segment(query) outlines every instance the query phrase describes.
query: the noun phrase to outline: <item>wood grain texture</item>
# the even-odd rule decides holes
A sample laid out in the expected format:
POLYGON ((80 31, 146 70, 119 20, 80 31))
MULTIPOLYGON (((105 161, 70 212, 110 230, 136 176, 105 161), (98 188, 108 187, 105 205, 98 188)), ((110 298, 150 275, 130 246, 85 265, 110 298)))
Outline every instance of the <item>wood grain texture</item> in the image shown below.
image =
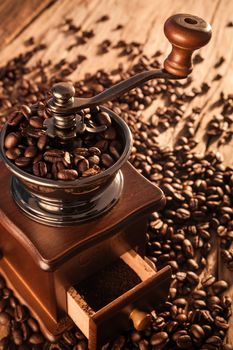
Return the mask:
MULTIPOLYGON (((145 7, 143 0, 133 0, 127 3, 122 0, 94 0, 90 1, 72 0, 62 0, 53 4, 37 18, 8 46, 1 53, 2 62, 6 62, 10 58, 22 52, 22 43, 33 35, 36 42, 45 42, 48 46, 45 52, 39 52, 33 60, 41 59, 46 60, 50 59, 56 62, 63 58, 71 61, 79 54, 85 54, 88 58, 73 73, 69 78, 76 80, 83 78, 86 72, 93 73, 100 69, 105 69, 109 71, 114 68, 121 62, 125 68, 133 66, 134 60, 127 61, 125 57, 118 57, 115 49, 102 56, 97 55, 97 46, 105 39, 110 38, 113 44, 118 42, 118 40, 137 41, 143 44, 145 54, 150 56, 158 49, 164 53, 163 60, 169 52, 171 47, 163 33, 163 25, 167 17, 175 13, 189 13, 197 15, 210 22, 213 27, 213 37, 208 46, 200 50, 201 55, 207 59, 201 64, 196 66, 192 74, 193 83, 188 89, 199 85, 203 82, 209 83, 211 87, 206 95, 195 98, 187 107, 183 122, 179 123, 175 129, 171 128, 160 136, 159 140, 161 144, 174 143, 178 134, 182 133, 185 121, 185 116, 189 115, 195 105, 202 107, 202 111, 196 123, 196 135, 199 141, 197 149, 202 152, 207 148, 202 136, 207 124, 214 114, 218 113, 218 109, 212 111, 211 106, 218 98, 221 90, 230 93, 233 83, 231 76, 233 69, 231 63, 233 48, 232 34, 233 28, 227 28, 227 24, 231 19, 233 5, 232 1, 222 0, 188 1, 179 0, 175 1, 165 0, 162 7, 159 1, 148 0, 145 7), (84 31, 94 29, 96 35, 84 45, 74 48, 67 52, 68 47, 75 42, 74 35, 66 35, 60 27, 65 18, 72 18, 74 23, 81 26, 84 31), (216 73, 214 65, 223 54, 226 60, 219 71, 224 77, 219 81, 211 82, 216 73), (110 14, 110 20, 103 23, 95 23, 104 14, 110 14), (112 31, 120 22, 124 27, 119 31, 112 31)), ((233 164, 233 160, 228 155, 232 152, 227 151, 233 148, 233 143, 220 148, 229 164, 233 164)), ((158 99, 144 113, 145 119, 160 105, 165 103, 158 99)), ((218 149, 217 144, 213 144, 212 149, 218 149)))
POLYGON ((46 9, 54 0, 23 0, 25 1, 15 0, 10 1, 8 0, 2 0, 0 3, 0 18, 1 22, 0 29, 0 34, 1 40, 0 45, 0 49, 12 42, 26 27, 30 25, 35 18, 40 15, 42 11, 46 9))
MULTIPOLYGON (((212 109, 211 105, 218 100, 220 92, 231 93, 233 89, 233 67, 232 63, 233 51, 233 28, 228 28, 227 23, 233 20, 233 1, 223 0, 162 0, 132 0, 128 1, 122 0, 60 0, 49 7, 38 16, 29 25, 25 24, 18 32, 17 37, 12 41, 15 35, 10 34, 4 15, 13 1, 3 0, 0 6, 0 32, 5 44, 10 43, 1 51, 1 60, 2 64, 22 51, 24 41, 34 35, 36 42, 45 42, 48 46, 46 52, 39 52, 35 58, 46 60, 51 59, 56 62, 63 58, 71 61, 79 54, 85 54, 88 58, 76 70, 71 77, 76 80, 80 79, 88 72, 93 73, 103 68, 109 71, 122 63, 125 68, 132 66, 134 61, 127 61, 125 57, 118 57, 115 49, 102 56, 96 56, 97 46, 105 39, 110 38, 113 43, 117 43, 118 40, 137 41, 143 44, 145 54, 150 56, 158 49, 164 53, 164 59, 170 50, 170 46, 163 33, 163 25, 166 18, 175 13, 189 13, 200 16, 213 25, 213 36, 210 44, 199 52, 205 58, 204 62, 196 66, 192 74, 193 83, 189 90, 194 86, 199 86, 204 81, 210 84, 210 88, 206 95, 197 97, 187 105, 184 119, 175 127, 168 130, 158 138, 161 145, 174 144, 178 134, 182 134, 185 123, 185 117, 190 114, 194 105, 203 108, 196 122, 196 136, 199 140, 196 150, 203 152, 207 149, 206 140, 204 136, 205 129, 208 123, 220 110, 219 108, 212 109), (74 48, 68 52, 67 48, 74 43, 74 36, 68 36, 63 33, 60 27, 65 18, 72 18, 76 26, 81 25, 83 30, 95 29, 95 37, 88 41, 85 45, 74 48), (217 72, 214 65, 221 56, 225 56, 225 61, 218 71, 223 77, 220 81, 212 81, 217 72), (95 23, 104 14, 110 14, 110 20, 103 23, 95 23), (123 29, 119 31, 112 31, 119 24, 123 24, 123 29)), ((216 247, 209 257, 206 271, 216 274, 218 278, 225 277, 231 282, 233 276, 224 269, 218 256, 218 252, 216 247)), ((223 153, 226 164, 233 165, 233 140, 230 144, 218 147, 217 142, 212 143, 210 149, 219 150, 223 153)), ((164 101, 156 100, 144 114, 145 118, 152 114, 159 105, 163 105, 164 101)), ((29 1, 19 2, 19 8, 28 3, 39 3, 41 7, 41 2, 29 1)), ((233 339, 233 327, 230 327, 228 339, 233 339)), ((230 293, 233 297, 233 287, 231 287, 230 293)), ((43 4, 49 2, 44 0, 43 4)))

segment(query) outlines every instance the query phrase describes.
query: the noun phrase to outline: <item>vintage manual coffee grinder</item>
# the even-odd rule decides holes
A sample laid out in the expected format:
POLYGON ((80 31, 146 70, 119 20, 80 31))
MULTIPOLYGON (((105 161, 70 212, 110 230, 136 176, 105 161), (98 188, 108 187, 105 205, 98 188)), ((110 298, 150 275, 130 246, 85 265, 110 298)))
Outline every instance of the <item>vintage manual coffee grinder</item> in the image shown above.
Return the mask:
MULTIPOLYGON (((1 251, 0 270, 21 301, 30 307, 33 313, 37 318, 45 335, 52 340, 72 325, 72 319, 89 340, 89 349, 96 349, 133 324, 138 331, 147 326, 151 311, 167 297, 171 275, 170 266, 157 272, 144 257, 145 251, 147 218, 150 213, 163 207, 166 201, 163 192, 144 178, 127 162, 132 144, 131 134, 128 127, 122 119, 112 111, 100 105, 152 79, 158 78, 171 79, 179 79, 187 77, 192 70, 191 56, 193 51, 207 44, 211 36, 211 26, 196 16, 179 14, 169 18, 165 24, 165 34, 172 44, 172 51, 164 63, 164 69, 142 72, 114 86, 91 98, 76 98, 73 86, 67 83, 59 83, 52 87, 52 98, 47 101, 46 112, 50 117, 44 121, 42 132, 59 143, 60 149, 70 148, 77 137, 85 132, 95 132, 91 120, 84 120, 83 110, 97 106, 110 115, 113 124, 119 135, 123 150, 117 161, 107 169, 95 175, 68 181, 57 180, 35 176, 20 168, 7 157, 4 141, 10 132, 15 131, 16 125, 6 124, 1 132, 1 161, 0 232, 0 247, 1 251), (121 294, 110 300, 104 297, 111 285, 121 286, 127 282, 131 283, 121 294), (96 307, 97 285, 101 279, 102 284, 101 295, 103 301, 100 307, 96 307), (134 281, 132 285, 130 272, 134 281)), ((106 129, 102 124, 99 131, 106 129)))

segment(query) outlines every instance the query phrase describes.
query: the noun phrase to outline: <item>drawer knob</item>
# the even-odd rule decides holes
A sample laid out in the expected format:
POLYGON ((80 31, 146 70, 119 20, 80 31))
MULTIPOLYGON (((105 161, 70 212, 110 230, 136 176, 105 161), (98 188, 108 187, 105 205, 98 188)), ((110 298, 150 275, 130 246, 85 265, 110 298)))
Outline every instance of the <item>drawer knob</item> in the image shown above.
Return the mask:
POLYGON ((148 327, 151 321, 151 315, 148 313, 141 311, 137 309, 134 309, 130 314, 129 318, 132 320, 134 327, 137 331, 141 331, 148 327))

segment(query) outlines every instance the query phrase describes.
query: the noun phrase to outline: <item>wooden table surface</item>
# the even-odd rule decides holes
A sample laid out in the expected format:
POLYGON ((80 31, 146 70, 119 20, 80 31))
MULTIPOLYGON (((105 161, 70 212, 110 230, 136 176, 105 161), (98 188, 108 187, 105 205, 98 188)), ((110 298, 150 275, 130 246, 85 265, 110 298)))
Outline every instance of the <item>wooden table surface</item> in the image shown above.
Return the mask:
MULTIPOLYGON (((219 98, 221 91, 227 94, 233 92, 233 28, 226 25, 233 20, 233 0, 227 0, 135 0, 62 0, 58 1, 46 0, 2 0, 0 6, 0 35, 1 65, 25 50, 23 43, 29 38, 33 36, 36 42, 42 42, 47 44, 47 50, 38 52, 35 59, 50 60, 56 62, 65 57, 69 62, 80 54, 84 54, 89 58, 80 64, 70 77, 76 80, 81 79, 87 72, 93 73, 102 68, 108 71, 118 66, 121 61, 125 68, 132 66, 134 61, 127 61, 126 57, 118 57, 115 49, 102 56, 96 54, 98 45, 105 39, 110 39, 114 44, 121 40, 142 42, 144 53, 149 56, 154 54, 156 50, 161 50, 165 58, 171 47, 163 33, 163 25, 167 17, 176 13, 188 13, 200 16, 211 23, 213 27, 213 36, 211 42, 204 48, 199 51, 205 60, 200 64, 196 65, 192 75, 193 79, 192 87, 196 85, 200 86, 202 82, 208 83, 211 87, 205 95, 197 97, 187 105, 185 115, 189 115, 195 105, 203 109, 196 123, 196 136, 199 141, 197 148, 200 152, 204 152, 207 147, 206 139, 203 135, 207 124, 220 111, 219 106, 213 109, 213 105, 219 98), (72 18, 76 26, 81 25, 83 30, 94 30, 95 36, 84 45, 68 51, 67 48, 74 43, 74 35, 64 35, 60 27, 65 18, 72 18), (217 72, 214 66, 223 55, 225 60, 217 72), (107 22, 97 22, 100 17, 107 14, 111 17, 107 22), (212 81, 218 72, 223 77, 219 80, 212 81), (119 24, 123 25, 122 30, 112 31, 119 24)), ((177 135, 182 128, 185 121, 181 121, 175 128, 171 128, 161 135, 159 139, 161 144, 174 144, 177 135)), ((222 151, 226 164, 233 165, 232 153, 233 149, 233 141, 226 145, 218 146, 217 141, 211 144, 211 149, 222 151)), ((226 275, 225 269, 221 267, 217 270, 216 261, 217 251, 215 250, 210 254, 208 270, 217 273, 219 278, 226 275)), ((145 111, 145 119, 162 101, 156 100, 152 106, 145 111)), ((231 327, 228 335, 232 340, 233 327, 231 327)), ((233 289, 227 293, 233 295, 233 289)), ((227 279, 232 279, 228 272, 227 279)))

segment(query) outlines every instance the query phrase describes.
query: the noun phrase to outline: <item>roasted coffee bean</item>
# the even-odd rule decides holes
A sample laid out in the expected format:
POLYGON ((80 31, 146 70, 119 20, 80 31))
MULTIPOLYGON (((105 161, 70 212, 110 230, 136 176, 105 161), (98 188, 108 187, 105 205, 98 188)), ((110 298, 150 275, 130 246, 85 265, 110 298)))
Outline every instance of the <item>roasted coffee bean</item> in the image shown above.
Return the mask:
POLYGON ((38 345, 43 343, 44 339, 42 335, 39 333, 34 333, 34 334, 30 336, 29 341, 30 344, 38 345))
MULTIPOLYGON (((109 140, 115 140, 117 136, 116 130, 115 130, 111 125, 108 129, 101 133, 101 135, 104 139, 109 140)), ((101 148, 99 147, 95 145, 96 147, 101 148)))
POLYGON ((57 176, 59 180, 64 180, 68 181, 75 180, 78 178, 78 172, 76 170, 70 169, 63 169, 58 172, 57 176))
POLYGON ((27 322, 29 326, 32 330, 34 333, 38 333, 39 331, 39 327, 38 323, 34 318, 30 317, 29 317, 27 321, 27 322))
POLYGON ((122 149, 122 146, 119 141, 115 140, 111 142, 109 146, 109 150, 112 156, 117 160, 120 158, 122 149))
POLYGON ((43 127, 44 120, 41 118, 37 116, 32 116, 29 120, 29 124, 33 127, 37 129, 42 129, 43 127))
POLYGON ((212 289, 214 293, 218 295, 224 292, 228 289, 228 284, 227 282, 223 280, 219 280, 219 281, 214 282, 212 286, 212 289))
POLYGON ((89 152, 91 156, 100 156, 101 154, 101 152, 99 148, 92 146, 94 147, 89 147, 88 152, 89 152))
POLYGON ((101 156, 101 161, 103 165, 107 168, 108 168, 114 164, 114 160, 113 159, 109 154, 105 153, 104 152, 101 156))
POLYGON ((33 127, 27 127, 27 128, 22 134, 22 136, 29 136, 33 138, 38 139, 40 138, 40 136, 44 135, 44 131, 41 129, 31 128, 33 127))
POLYGON ((97 155, 93 155, 93 156, 88 157, 88 161, 91 167, 92 166, 95 164, 98 165, 100 161, 100 159, 97 155))
POLYGON ((58 161, 58 162, 52 164, 52 174, 54 179, 58 179, 58 172, 65 169, 65 166, 63 162, 62 161, 58 161))
POLYGON ((229 324, 228 323, 223 317, 217 316, 216 317, 214 321, 214 322, 216 326, 217 327, 223 330, 227 330, 229 328, 229 324))
POLYGON ((38 138, 37 145, 37 147, 40 148, 38 149, 42 151, 45 147, 48 142, 48 137, 46 135, 42 135, 38 138))
POLYGON ((23 339, 24 341, 28 339, 30 336, 32 332, 31 331, 29 327, 26 322, 26 321, 22 322, 21 323, 21 329, 23 337, 23 339))
POLYGON ((30 116, 31 116, 32 112, 31 108, 27 105, 22 105, 20 109, 21 113, 25 116, 23 117, 26 117, 28 120, 30 116))
POLYGON ((11 160, 15 160, 20 157, 21 154, 21 150, 18 148, 10 148, 12 149, 8 149, 5 154, 7 158, 11 160))
POLYGON ((30 158, 34 158, 37 154, 38 150, 37 147, 33 146, 29 146, 25 149, 24 153, 24 157, 30 158))
POLYGON ((29 166, 31 162, 31 158, 24 157, 20 157, 15 160, 15 164, 20 168, 25 168, 29 166))
POLYGON ((157 347, 159 347, 161 350, 163 345, 163 348, 166 344, 168 339, 168 334, 165 332, 160 332, 153 334, 150 340, 151 345, 157 347))
POLYGON ((42 153, 39 153, 33 160, 33 164, 34 164, 42 160, 43 160, 43 156, 42 153))
POLYGON ((216 278, 214 276, 210 275, 206 277, 207 278, 202 279, 201 284, 202 282, 203 287, 207 287, 207 288, 212 285, 213 285, 214 281, 215 283, 216 278))
MULTIPOLYGON (((98 149, 102 152, 103 152, 103 153, 107 151, 109 144, 110 143, 106 140, 101 140, 97 141, 94 145, 94 147, 98 149)), ((97 155, 99 155, 98 153, 97 155)))
POLYGON ((97 115, 97 119, 100 124, 102 125, 111 126, 111 119, 108 113, 106 112, 99 112, 97 115))
POLYGON ((3 325, 7 325, 9 324, 11 319, 9 314, 5 312, 0 312, 0 324, 3 325))
POLYGON ((23 342, 23 338, 20 330, 13 330, 12 333, 12 337, 15 344, 19 346, 20 344, 21 346, 23 342))
POLYGON ((78 147, 74 149, 74 155, 77 156, 81 156, 85 157, 89 156, 89 152, 88 148, 84 148, 78 147))
POLYGON ((19 124, 24 118, 23 114, 19 112, 15 111, 17 112, 12 112, 12 114, 8 117, 7 122, 8 124, 12 126, 16 126, 19 125, 19 124))
POLYGON ((37 176, 44 177, 46 177, 47 173, 48 172, 46 163, 42 161, 40 161, 33 164, 33 174, 37 176))
POLYGON ((182 335, 176 340, 176 344, 179 349, 187 349, 191 348, 192 344, 192 342, 191 338, 187 333, 186 335, 182 335))
POLYGON ((205 333, 201 326, 197 324, 193 324, 190 329, 190 334, 193 338, 197 340, 201 340, 205 337, 205 333))
POLYGON ((195 286, 196 285, 199 283, 199 278, 197 274, 191 271, 188 271, 187 273, 187 277, 186 277, 188 282, 193 285, 195 286))
POLYGON ((189 210, 182 208, 178 208, 176 212, 177 217, 180 219, 187 220, 190 216, 191 215, 189 210))
POLYGON ((90 168, 83 172, 82 175, 83 177, 87 177, 95 175, 99 173, 100 171, 98 169, 91 167, 93 168, 90 168))
POLYGON ((89 163, 88 159, 82 159, 84 160, 80 160, 77 165, 77 169, 79 173, 83 173, 87 170, 89 169, 89 163))
POLYGON ((21 322, 25 321, 28 317, 28 311, 25 306, 20 305, 16 305, 16 306, 14 310, 14 315, 15 319, 17 322, 21 322))
POLYGON ((194 251, 193 247, 191 243, 188 239, 184 239, 182 244, 184 253, 187 257, 188 258, 193 258, 194 256, 194 251))
POLYGON ((80 161, 85 159, 85 157, 80 155, 76 155, 74 159, 74 164, 77 166, 80 161))
POLYGON ((16 147, 18 145, 20 138, 19 134, 14 132, 9 133, 6 137, 4 142, 4 146, 8 149, 16 147))

